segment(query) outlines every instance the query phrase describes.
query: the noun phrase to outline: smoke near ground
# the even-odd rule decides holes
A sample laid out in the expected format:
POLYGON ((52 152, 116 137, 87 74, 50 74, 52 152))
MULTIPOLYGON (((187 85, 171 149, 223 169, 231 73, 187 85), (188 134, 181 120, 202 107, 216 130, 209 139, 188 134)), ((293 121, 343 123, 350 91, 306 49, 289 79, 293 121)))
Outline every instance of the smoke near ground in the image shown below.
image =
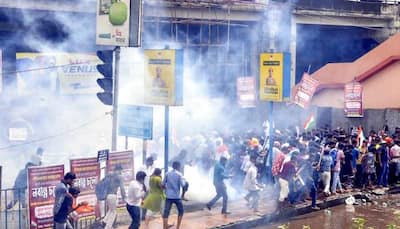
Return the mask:
MULTIPOLYGON (((102 105, 94 93, 83 95, 59 95, 54 91, 45 91, 39 86, 29 89, 32 93, 22 96, 18 95, 17 90, 9 92, 6 118, 0 119, 0 125, 6 127, 15 122, 28 127, 30 135, 26 142, 8 141, 8 132, 3 131, 0 142, 0 155, 3 167, 7 174, 3 182, 5 187, 11 187, 18 170, 23 168, 38 147, 44 148, 44 164, 65 164, 67 171, 69 167, 68 158, 94 157, 100 149, 110 148, 111 136, 111 107, 102 105)), ((241 60, 243 53, 247 53, 258 40, 258 27, 250 31, 251 36, 246 40, 247 44, 241 41, 242 33, 230 34, 229 46, 222 46, 218 49, 197 50, 186 47, 174 42, 163 42, 147 33, 145 48, 163 48, 167 46, 172 49, 184 49, 184 106, 170 108, 170 141, 178 140, 183 147, 190 139, 199 139, 215 132, 229 136, 235 131, 244 133, 248 129, 257 128, 260 132, 264 131, 261 124, 266 118, 266 105, 261 103, 262 109, 242 109, 237 106, 235 94, 236 77, 250 75, 258 78, 256 71, 251 74, 250 66, 239 68, 231 64, 237 60, 241 60), (221 61, 229 71, 222 73, 210 71, 204 64, 205 61, 221 61), (205 59, 214 56, 217 50, 218 59, 205 59), (215 91, 223 91, 220 95, 215 95, 215 91), (201 55, 203 59, 192 58, 201 55)), ((95 53, 94 36, 94 20, 93 16, 81 17, 76 13, 41 13, 40 17, 33 12, 24 11, 20 21, 24 27, 29 28, 22 40, 26 47, 20 50, 48 53, 66 52, 83 53, 95 53), (56 35, 51 31, 57 31, 56 35)), ((128 104, 143 105, 144 79, 148 74, 142 49, 132 48, 122 48, 120 71, 120 104, 128 104)), ((186 165, 186 177, 192 185, 188 194, 189 199, 201 201, 209 200, 215 192, 212 183, 212 171, 200 171, 197 164, 186 165), (210 190, 207 194, 201 190, 210 190)), ((157 155, 156 165, 163 168, 164 142, 164 106, 154 106, 154 139, 148 142, 148 155, 157 155)), ((135 168, 142 166, 142 140, 129 138, 128 149, 133 149, 135 153, 135 168)), ((118 137, 118 149, 125 149, 125 137, 118 137)), ((176 156, 181 148, 170 147, 170 158, 176 156)), ((285 122, 293 115, 282 112, 281 119, 285 122)), ((231 196, 241 197, 230 188, 231 196)), ((255 64, 246 57, 244 61, 248 64, 255 64)), ((251 55, 252 59, 257 59, 256 53, 251 55)), ((23 66, 18 70, 24 70, 23 66)), ((35 66, 40 68, 46 66, 35 66)))

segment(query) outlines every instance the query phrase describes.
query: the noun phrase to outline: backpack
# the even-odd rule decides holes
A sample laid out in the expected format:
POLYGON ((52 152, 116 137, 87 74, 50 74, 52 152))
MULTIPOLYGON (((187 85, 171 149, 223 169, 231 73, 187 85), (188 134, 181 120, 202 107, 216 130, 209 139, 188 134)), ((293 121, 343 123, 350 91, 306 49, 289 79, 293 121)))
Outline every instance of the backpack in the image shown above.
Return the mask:
POLYGON ((331 150, 330 153, 330 154, 332 158, 332 164, 331 168, 334 168, 336 166, 337 162, 337 148, 336 150, 335 148, 331 150))
POLYGON ((108 192, 108 182, 107 175, 106 177, 99 181, 96 185, 95 190, 96 198, 99 200, 105 200, 107 196, 108 192))

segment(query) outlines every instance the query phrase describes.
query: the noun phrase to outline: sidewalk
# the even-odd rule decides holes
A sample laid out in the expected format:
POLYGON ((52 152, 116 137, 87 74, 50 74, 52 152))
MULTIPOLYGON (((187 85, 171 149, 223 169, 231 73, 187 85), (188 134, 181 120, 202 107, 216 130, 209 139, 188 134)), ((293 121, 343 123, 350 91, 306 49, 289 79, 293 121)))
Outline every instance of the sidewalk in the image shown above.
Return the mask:
MULTIPOLYGON (((296 215, 304 214, 312 211, 310 207, 310 202, 306 202, 295 206, 283 209, 276 209, 276 204, 274 200, 265 198, 260 201, 260 211, 256 213, 246 207, 246 201, 242 200, 232 201, 228 203, 228 210, 232 213, 227 216, 221 215, 221 205, 218 205, 210 211, 206 209, 199 210, 191 212, 186 212, 183 218, 181 228, 184 229, 190 228, 191 229, 219 228, 250 228, 250 227, 260 223, 267 223, 282 218, 287 218, 296 215)), ((351 194, 349 193, 329 197, 316 203, 322 208, 326 208, 344 203, 344 199, 348 197, 351 194)), ((160 216, 151 220, 147 229, 162 229, 162 220, 160 216)), ((169 224, 176 224, 177 217, 176 214, 171 214, 169 220, 169 224)), ((129 226, 121 226, 117 229, 127 229, 129 226)), ((143 224, 140 228, 144 229, 146 228, 143 224)), ((353 196, 358 193, 351 193, 353 196)))

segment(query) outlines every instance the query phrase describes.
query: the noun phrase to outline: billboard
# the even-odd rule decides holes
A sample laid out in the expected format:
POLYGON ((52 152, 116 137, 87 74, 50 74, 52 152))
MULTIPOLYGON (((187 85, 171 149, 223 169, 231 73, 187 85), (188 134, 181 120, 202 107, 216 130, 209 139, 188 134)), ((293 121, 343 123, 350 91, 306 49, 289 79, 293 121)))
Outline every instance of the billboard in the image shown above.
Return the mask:
POLYGON ((96 93, 98 90, 98 86, 96 82, 97 78, 102 78, 95 66, 101 62, 95 54, 65 53, 16 53, 17 77, 17 93, 20 95, 27 95, 36 94, 41 92, 46 93, 58 93, 67 95, 74 94, 87 94, 96 93))
MULTIPOLYGON (((125 188, 125 192, 127 192, 129 184, 133 179, 134 181, 134 162, 133 151, 121 151, 117 152, 112 152, 109 154, 109 158, 107 162, 107 173, 113 172, 116 165, 121 165, 123 169, 122 174, 124 184, 125 188)), ((119 191, 118 194, 118 207, 126 209, 125 208, 126 203, 123 201, 119 191)))
POLYGON ((255 78, 253 77, 238 77, 237 80, 237 101, 239 106, 243 108, 248 108, 257 106, 256 105, 256 85, 255 78))
POLYGON ((118 122, 118 134, 121 136, 125 136, 138 138, 147 140, 151 140, 153 136, 153 108, 149 107, 129 105, 120 105, 118 115, 119 115, 118 122))
POLYGON ((74 186, 79 188, 81 192, 76 201, 76 203, 86 202, 90 204, 77 209, 78 217, 79 215, 79 220, 90 218, 94 218, 95 216, 94 206, 96 206, 97 199, 95 193, 95 188, 100 178, 100 169, 99 164, 97 161, 97 156, 92 158, 72 159, 70 161, 70 171, 76 173, 76 179, 74 182, 74 186))
POLYGON ((280 102, 290 97, 290 79, 291 81, 290 72, 291 63, 290 60, 290 53, 261 53, 260 56, 260 84, 260 100, 269 101, 280 102))
POLYGON ((117 1, 113 0, 97 0, 96 19, 96 44, 101 45, 138 47, 141 43, 141 29, 142 7, 142 0, 121 0, 117 1))
POLYGON ((64 165, 54 165, 56 166, 38 167, 28 167, 28 191, 29 209, 30 229, 49 229, 53 228, 53 209, 55 193, 55 188, 58 183, 63 179, 64 173, 64 165))
POLYGON ((145 77, 144 84, 145 92, 144 99, 146 104, 165 105, 169 105, 171 106, 183 104, 183 54, 182 50, 145 50, 145 54, 147 58, 147 63, 148 77, 145 77))
POLYGON ((346 84, 344 90, 344 110, 346 117, 363 117, 362 96, 362 86, 360 83, 356 82, 353 82, 346 84))
POLYGON ((311 77, 308 73, 304 73, 301 82, 300 82, 298 87, 294 96, 294 103, 298 105, 303 108, 309 107, 308 106, 311 101, 313 95, 318 87, 319 83, 319 81, 311 77))

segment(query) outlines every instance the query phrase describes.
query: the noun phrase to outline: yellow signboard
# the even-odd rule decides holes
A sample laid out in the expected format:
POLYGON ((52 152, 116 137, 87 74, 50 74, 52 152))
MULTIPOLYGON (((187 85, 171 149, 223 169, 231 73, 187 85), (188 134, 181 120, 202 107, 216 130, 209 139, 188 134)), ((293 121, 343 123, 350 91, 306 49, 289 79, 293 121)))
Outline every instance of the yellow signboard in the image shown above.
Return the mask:
POLYGON ((177 50, 146 50, 145 54, 147 57, 148 75, 145 79, 144 84, 145 82, 145 102, 150 104, 167 105, 181 105, 182 84, 181 73, 177 67, 180 66, 179 62, 181 62, 177 50))
POLYGON ((260 100, 280 102, 283 100, 283 63, 284 53, 261 53, 260 56, 260 100))

